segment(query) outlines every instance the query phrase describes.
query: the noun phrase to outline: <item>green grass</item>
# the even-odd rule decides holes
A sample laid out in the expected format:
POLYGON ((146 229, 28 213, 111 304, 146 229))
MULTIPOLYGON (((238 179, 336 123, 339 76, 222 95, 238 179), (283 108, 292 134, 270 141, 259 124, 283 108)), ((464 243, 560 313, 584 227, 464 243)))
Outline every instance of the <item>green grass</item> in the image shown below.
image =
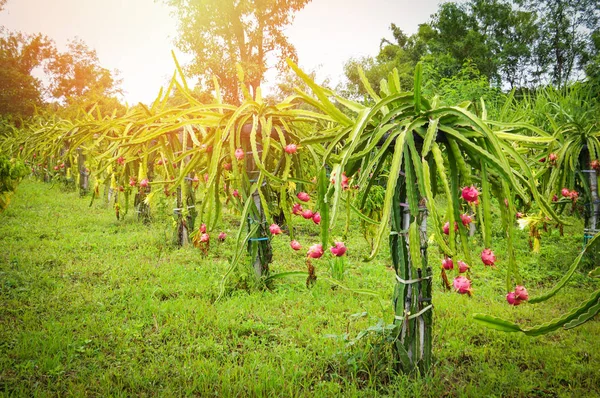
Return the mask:
MULTIPOLYGON (((600 324, 598 317, 579 328, 535 338, 485 329, 472 321, 472 313, 483 312, 527 324, 541 323, 566 312, 600 285, 579 273, 567 289, 548 302, 511 308, 504 302, 504 241, 497 242, 498 269, 485 268, 476 261, 473 274, 474 298, 443 292, 437 273, 434 292, 434 365, 431 373, 415 379, 391 372, 391 353, 382 336, 375 333, 349 345, 359 332, 379 322, 390 323, 392 314, 390 301, 394 278, 385 249, 371 264, 360 261, 368 249, 355 226, 346 244, 349 248, 344 284, 351 288, 375 290, 380 298, 332 287, 323 277, 328 274, 326 261, 316 260, 318 283, 309 291, 302 277, 277 280, 272 290, 243 289, 248 279, 240 275, 229 280, 225 297, 216 303, 220 280, 227 270, 237 223, 234 215, 226 214, 221 228, 230 235, 222 246, 214 241, 207 259, 195 248, 176 249, 170 246, 172 220, 161 216, 150 227, 135 222, 131 212, 124 221, 116 221, 113 212, 98 200, 90 209, 89 200, 39 182, 23 181, 8 210, 0 215, 0 394, 14 396, 163 396, 186 395, 209 396, 540 396, 600 396, 600 324)), ((523 232, 517 246, 518 260, 532 295, 540 294, 556 280, 581 248, 581 222, 567 229, 563 238, 552 232, 542 241, 542 254, 531 255, 523 232)), ((287 236, 274 237, 273 272, 305 270, 304 252, 292 253, 287 236)), ((298 220, 299 239, 305 248, 318 241, 316 226, 298 220)), ((436 269, 440 256, 436 247, 430 247, 430 262, 436 269)))

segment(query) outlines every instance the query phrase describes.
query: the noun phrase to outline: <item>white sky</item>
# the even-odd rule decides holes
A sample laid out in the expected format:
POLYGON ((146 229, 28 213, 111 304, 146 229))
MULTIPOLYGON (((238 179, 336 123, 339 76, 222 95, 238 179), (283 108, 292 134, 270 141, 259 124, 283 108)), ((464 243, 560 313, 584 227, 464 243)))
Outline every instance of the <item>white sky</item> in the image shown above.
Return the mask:
MULTIPOLYGON (((65 50, 67 41, 78 36, 91 48, 96 50, 102 66, 112 70, 119 70, 126 101, 131 105, 139 102, 150 103, 156 96, 161 86, 166 84, 175 70, 170 51, 175 49, 179 60, 183 64, 190 59, 176 50, 174 40, 177 35, 176 22, 170 14, 169 8, 159 1, 143 0, 8 0, 4 11, 0 12, 0 24, 11 30, 17 30, 27 33, 42 33, 53 39, 61 50, 65 50)), ((422 0, 418 2, 407 0, 314 0, 296 15, 294 24, 285 31, 297 51, 300 66, 308 71, 316 69, 318 81, 329 77, 334 85, 343 75, 343 63, 351 57, 376 54, 382 37, 392 38, 388 26, 394 22, 409 34, 416 32, 419 24, 428 21, 430 16, 437 10, 440 0, 422 0)))

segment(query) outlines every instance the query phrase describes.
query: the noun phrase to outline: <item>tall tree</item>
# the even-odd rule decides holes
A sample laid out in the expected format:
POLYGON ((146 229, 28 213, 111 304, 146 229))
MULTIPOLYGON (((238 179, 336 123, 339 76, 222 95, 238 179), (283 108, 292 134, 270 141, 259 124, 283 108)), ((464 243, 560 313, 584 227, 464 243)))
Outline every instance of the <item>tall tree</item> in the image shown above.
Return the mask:
POLYGON ((468 4, 470 11, 477 23, 477 29, 483 36, 490 53, 495 76, 497 81, 508 85, 512 88, 516 86, 528 85, 532 80, 536 68, 532 44, 539 40, 539 32, 537 16, 535 12, 515 9, 509 1, 503 0, 471 0, 468 4))
POLYGON ((41 81, 32 75, 35 68, 42 66, 42 63, 50 57, 54 50, 53 42, 42 34, 28 35, 16 32, 12 32, 0 27, 0 115, 11 116, 15 118, 32 116, 36 107, 42 105, 42 93, 43 87, 41 81))
POLYGON ((174 8, 174 12, 179 20, 179 38, 176 45, 183 51, 194 55, 194 61, 189 65, 188 73, 199 78, 199 82, 204 88, 209 87, 212 76, 217 76, 226 100, 232 102, 240 101, 240 89, 236 75, 236 63, 240 63, 245 72, 245 83, 254 96, 262 81, 269 62, 274 62, 279 71, 286 70, 285 59, 289 57, 295 61, 297 57, 295 49, 285 35, 283 29, 293 21, 294 13, 302 9, 310 0, 163 0, 174 8))
POLYGON ((358 67, 362 69, 372 88, 377 92, 381 91, 380 83, 383 79, 387 79, 394 68, 398 70, 400 85, 403 90, 410 90, 413 84, 414 69, 417 63, 427 51, 427 42, 432 38, 432 27, 427 24, 421 24, 417 33, 410 36, 406 35, 400 27, 393 23, 390 26, 393 39, 383 38, 380 43, 379 52, 376 57, 369 57, 351 58, 344 64, 344 71, 347 81, 338 87, 338 91, 351 98, 360 99, 369 99, 368 94, 360 78, 358 67))
POLYGON ((538 73, 542 78, 546 77, 559 87, 564 87, 574 78, 578 78, 590 59, 589 53, 593 46, 592 33, 600 28, 600 3, 596 0, 514 0, 516 4, 535 10, 539 16, 540 39, 534 45, 539 69, 538 73))
POLYGON ((108 69, 101 67, 96 51, 89 49, 85 43, 77 38, 68 42, 68 51, 63 53, 56 53, 46 67, 46 72, 51 76, 51 80, 49 89, 52 97, 68 105, 75 105, 111 97, 121 92, 118 86, 120 82, 108 69))

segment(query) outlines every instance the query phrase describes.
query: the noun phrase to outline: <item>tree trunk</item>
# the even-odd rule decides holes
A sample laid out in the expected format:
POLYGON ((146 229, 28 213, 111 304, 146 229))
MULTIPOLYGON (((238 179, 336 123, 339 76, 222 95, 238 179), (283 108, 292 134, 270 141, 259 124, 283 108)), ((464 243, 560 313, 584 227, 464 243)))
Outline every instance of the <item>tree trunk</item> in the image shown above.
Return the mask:
POLYGON ((394 346, 398 371, 406 373, 412 373, 418 369, 423 374, 430 368, 432 347, 431 341, 432 325, 431 288, 431 268, 427 266, 427 222, 426 211, 424 207, 419 207, 419 214, 411 215, 407 203, 405 181, 404 177, 400 175, 394 197, 392 213, 392 226, 390 236, 390 248, 392 259, 396 274, 396 283, 393 301, 395 316, 394 324, 396 324, 394 346), (411 222, 417 222, 419 226, 420 250, 424 270, 415 267, 410 255, 408 231, 411 222))
MULTIPOLYGON (((258 224, 258 228, 254 236, 249 239, 248 244, 248 252, 252 261, 252 266, 257 279, 267 276, 269 271, 269 265, 272 260, 272 247, 270 241, 265 213, 263 208, 258 190, 263 188, 259 186, 256 191, 252 193, 252 198, 254 205, 249 215, 248 222, 248 230, 250 231, 253 225, 251 224, 258 224)), ((250 135, 251 125, 245 124, 242 129, 243 141, 242 147, 246 155, 244 158, 249 187, 258 181, 260 172, 254 161, 252 154, 252 149, 250 143, 250 135)), ((257 145, 258 156, 262 151, 262 147, 258 141, 257 145)))
POLYGON ((78 149, 78 157, 79 181, 80 196, 86 196, 89 191, 89 174, 86 169, 85 163, 86 157, 83 153, 82 149, 78 149))
POLYGON ((597 223, 599 208, 598 198, 598 194, 597 173, 595 169, 591 169, 593 170, 589 170, 589 182, 591 193, 591 195, 590 212, 591 210, 589 227, 591 233, 595 234, 597 227, 597 223))
MULTIPOLYGON (((177 218, 177 224, 175 241, 178 246, 186 246, 189 242, 189 231, 194 229, 194 224, 196 215, 195 206, 195 197, 192 190, 192 179, 190 175, 188 175, 177 189, 177 207, 174 211, 174 214, 177 218)), ((187 137, 182 128, 179 133, 179 139, 182 145, 183 150, 192 149, 188 147, 187 137)), ((181 165, 182 170, 185 165, 181 165)), ((189 161, 189 156, 186 160, 189 161)))

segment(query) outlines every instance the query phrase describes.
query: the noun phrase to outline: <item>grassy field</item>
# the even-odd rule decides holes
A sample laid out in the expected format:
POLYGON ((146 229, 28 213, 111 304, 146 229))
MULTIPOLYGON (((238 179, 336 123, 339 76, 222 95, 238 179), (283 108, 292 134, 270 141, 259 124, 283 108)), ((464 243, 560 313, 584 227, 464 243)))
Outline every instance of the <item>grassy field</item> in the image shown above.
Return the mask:
MULTIPOLYGON (((350 289, 371 289, 380 297, 359 294, 334 286, 324 278, 328 275, 327 261, 317 260, 318 283, 308 290, 302 277, 277 280, 272 290, 245 289, 250 279, 238 274, 228 282, 226 297, 216 302, 220 282, 227 269, 236 227, 235 216, 226 214, 221 228, 231 236, 223 245, 213 243, 207 258, 194 248, 177 249, 170 246, 172 219, 160 217, 148 227, 135 221, 131 212, 124 221, 116 221, 112 210, 98 201, 90 208, 89 199, 37 182, 24 180, 7 211, 0 215, 0 394, 7 396, 355 396, 505 396, 509 397, 600 396, 600 323, 598 317, 577 329, 534 338, 488 330, 472 322, 472 313, 484 312, 529 325, 547 321, 569 310, 600 285, 579 273, 568 288, 547 303, 510 308, 504 300, 504 242, 500 241, 495 249, 500 262, 497 269, 484 268, 478 261, 473 267, 474 298, 443 291, 438 277, 434 288, 434 365, 431 373, 414 379, 391 371, 391 353, 383 335, 375 331, 359 341, 353 340, 363 329, 392 322, 391 299, 394 276, 385 250, 370 264, 361 261, 368 249, 355 226, 348 242, 348 271, 343 282, 350 289)), ((555 282, 581 249, 582 227, 579 220, 560 237, 556 230, 543 238, 541 254, 529 253, 525 232, 519 236, 518 259, 531 295, 539 295, 555 282)), ((304 252, 292 253, 287 236, 274 237, 273 272, 305 270, 304 252)), ((299 239, 305 248, 317 241, 317 228, 302 220, 299 239)), ((440 257, 436 247, 430 246, 430 261, 436 268, 440 257)))

